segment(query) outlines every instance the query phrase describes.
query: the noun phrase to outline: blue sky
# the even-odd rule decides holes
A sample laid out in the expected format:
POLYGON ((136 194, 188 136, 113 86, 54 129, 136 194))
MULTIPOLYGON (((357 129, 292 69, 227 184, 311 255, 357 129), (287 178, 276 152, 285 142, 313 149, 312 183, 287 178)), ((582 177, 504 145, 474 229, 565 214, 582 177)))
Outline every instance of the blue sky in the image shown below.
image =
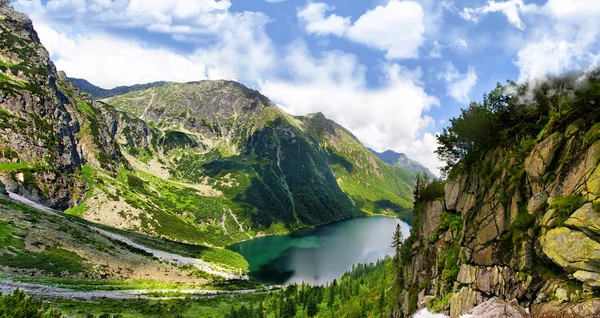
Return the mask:
POLYGON ((366 0, 360 1, 326 0, 76 0, 17 0, 12 3, 17 9, 30 15, 43 43, 47 48, 58 68, 73 77, 80 77, 104 88, 163 80, 182 82, 205 79, 232 79, 259 90, 291 114, 298 115, 319 111, 351 130, 365 145, 382 151, 389 148, 409 155, 437 173, 440 164, 433 153, 436 146, 435 135, 472 100, 477 101, 498 82, 510 79, 524 82, 571 70, 595 67, 599 63, 600 0, 507 0, 503 1, 469 0, 366 0))

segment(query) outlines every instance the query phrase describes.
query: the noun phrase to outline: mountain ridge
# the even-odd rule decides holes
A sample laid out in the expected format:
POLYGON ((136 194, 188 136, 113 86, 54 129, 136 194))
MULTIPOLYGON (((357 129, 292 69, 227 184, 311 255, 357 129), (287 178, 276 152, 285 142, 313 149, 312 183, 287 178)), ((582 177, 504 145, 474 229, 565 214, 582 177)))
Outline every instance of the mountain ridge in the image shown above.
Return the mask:
POLYGON ((403 153, 398 153, 390 149, 383 152, 378 152, 370 148, 366 148, 370 151, 377 156, 383 161, 389 164, 397 166, 411 172, 417 173, 421 173, 425 174, 431 178, 436 178, 438 177, 427 168, 417 161, 411 159, 403 153))

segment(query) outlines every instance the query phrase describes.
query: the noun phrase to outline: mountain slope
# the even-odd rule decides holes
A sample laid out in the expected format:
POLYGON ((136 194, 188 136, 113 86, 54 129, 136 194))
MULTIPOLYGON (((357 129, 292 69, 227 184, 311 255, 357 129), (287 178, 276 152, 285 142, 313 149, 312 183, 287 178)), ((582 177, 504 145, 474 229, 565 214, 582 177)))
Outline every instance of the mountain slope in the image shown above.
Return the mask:
POLYGON ((413 160, 409 158, 404 154, 395 152, 389 149, 381 153, 369 148, 368 149, 383 161, 391 165, 393 165, 414 173, 423 173, 427 175, 431 178, 436 178, 435 174, 434 174, 427 168, 418 162, 413 160))
MULTIPOLYGON (((329 121, 314 122, 311 116, 293 118, 271 103, 266 97, 235 82, 221 81, 202 81, 183 84, 169 83, 165 85, 110 98, 105 101, 119 110, 140 118, 153 127, 148 149, 143 151, 137 147, 126 147, 132 155, 144 160, 155 158, 170 173, 169 177, 189 183, 206 183, 222 193, 231 202, 245 205, 247 213, 240 218, 253 225, 268 228, 274 225, 291 229, 320 224, 361 214, 361 210, 371 213, 379 213, 387 208, 394 208, 398 211, 410 207, 410 183, 414 175, 390 167, 379 161, 382 168, 376 167, 377 161, 355 138, 351 147, 338 147, 338 150, 362 149, 364 165, 349 175, 357 176, 371 166, 373 171, 361 180, 356 177, 347 181, 348 187, 341 184, 339 158, 356 163, 358 158, 335 156, 316 130, 324 130, 329 121), (395 184, 394 188, 374 196, 352 190, 352 186, 371 180, 381 183, 395 184), (174 151, 161 140, 172 140, 178 135, 178 143, 183 146, 174 151), (381 169, 394 170, 394 173, 380 174, 381 169)), ((239 214, 240 207, 234 207, 234 213, 239 214)), ((344 136, 350 134, 344 129, 344 136)))

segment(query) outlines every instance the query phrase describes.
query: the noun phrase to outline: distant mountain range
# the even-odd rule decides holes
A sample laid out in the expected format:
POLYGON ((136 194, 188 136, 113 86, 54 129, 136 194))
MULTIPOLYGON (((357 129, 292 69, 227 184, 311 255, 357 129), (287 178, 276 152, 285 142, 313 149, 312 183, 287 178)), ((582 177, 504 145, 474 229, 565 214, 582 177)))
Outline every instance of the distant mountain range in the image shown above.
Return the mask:
POLYGON ((110 89, 105 89, 92 84, 88 81, 84 79, 77 78, 73 78, 69 77, 69 81, 72 83, 82 91, 89 93, 97 99, 102 99, 124 94, 134 91, 147 89, 166 84, 167 82, 162 81, 144 84, 138 84, 130 86, 120 86, 110 89))
POLYGON ((433 178, 438 177, 428 169, 418 162, 413 160, 409 158, 404 154, 395 152, 391 150, 387 150, 381 153, 374 150, 370 148, 367 149, 369 150, 383 161, 387 163, 401 168, 407 171, 417 173, 424 173, 428 175, 433 178))

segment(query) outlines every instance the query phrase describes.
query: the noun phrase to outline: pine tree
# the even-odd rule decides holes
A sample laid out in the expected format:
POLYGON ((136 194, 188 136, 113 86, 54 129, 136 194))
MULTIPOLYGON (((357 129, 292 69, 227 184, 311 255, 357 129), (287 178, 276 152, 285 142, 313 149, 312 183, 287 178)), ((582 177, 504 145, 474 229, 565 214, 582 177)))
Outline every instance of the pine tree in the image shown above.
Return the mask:
POLYGON ((400 224, 397 224, 396 228, 393 234, 392 241, 392 246, 395 250, 395 253, 394 260, 398 266, 400 258, 401 250, 404 240, 403 235, 400 224))

